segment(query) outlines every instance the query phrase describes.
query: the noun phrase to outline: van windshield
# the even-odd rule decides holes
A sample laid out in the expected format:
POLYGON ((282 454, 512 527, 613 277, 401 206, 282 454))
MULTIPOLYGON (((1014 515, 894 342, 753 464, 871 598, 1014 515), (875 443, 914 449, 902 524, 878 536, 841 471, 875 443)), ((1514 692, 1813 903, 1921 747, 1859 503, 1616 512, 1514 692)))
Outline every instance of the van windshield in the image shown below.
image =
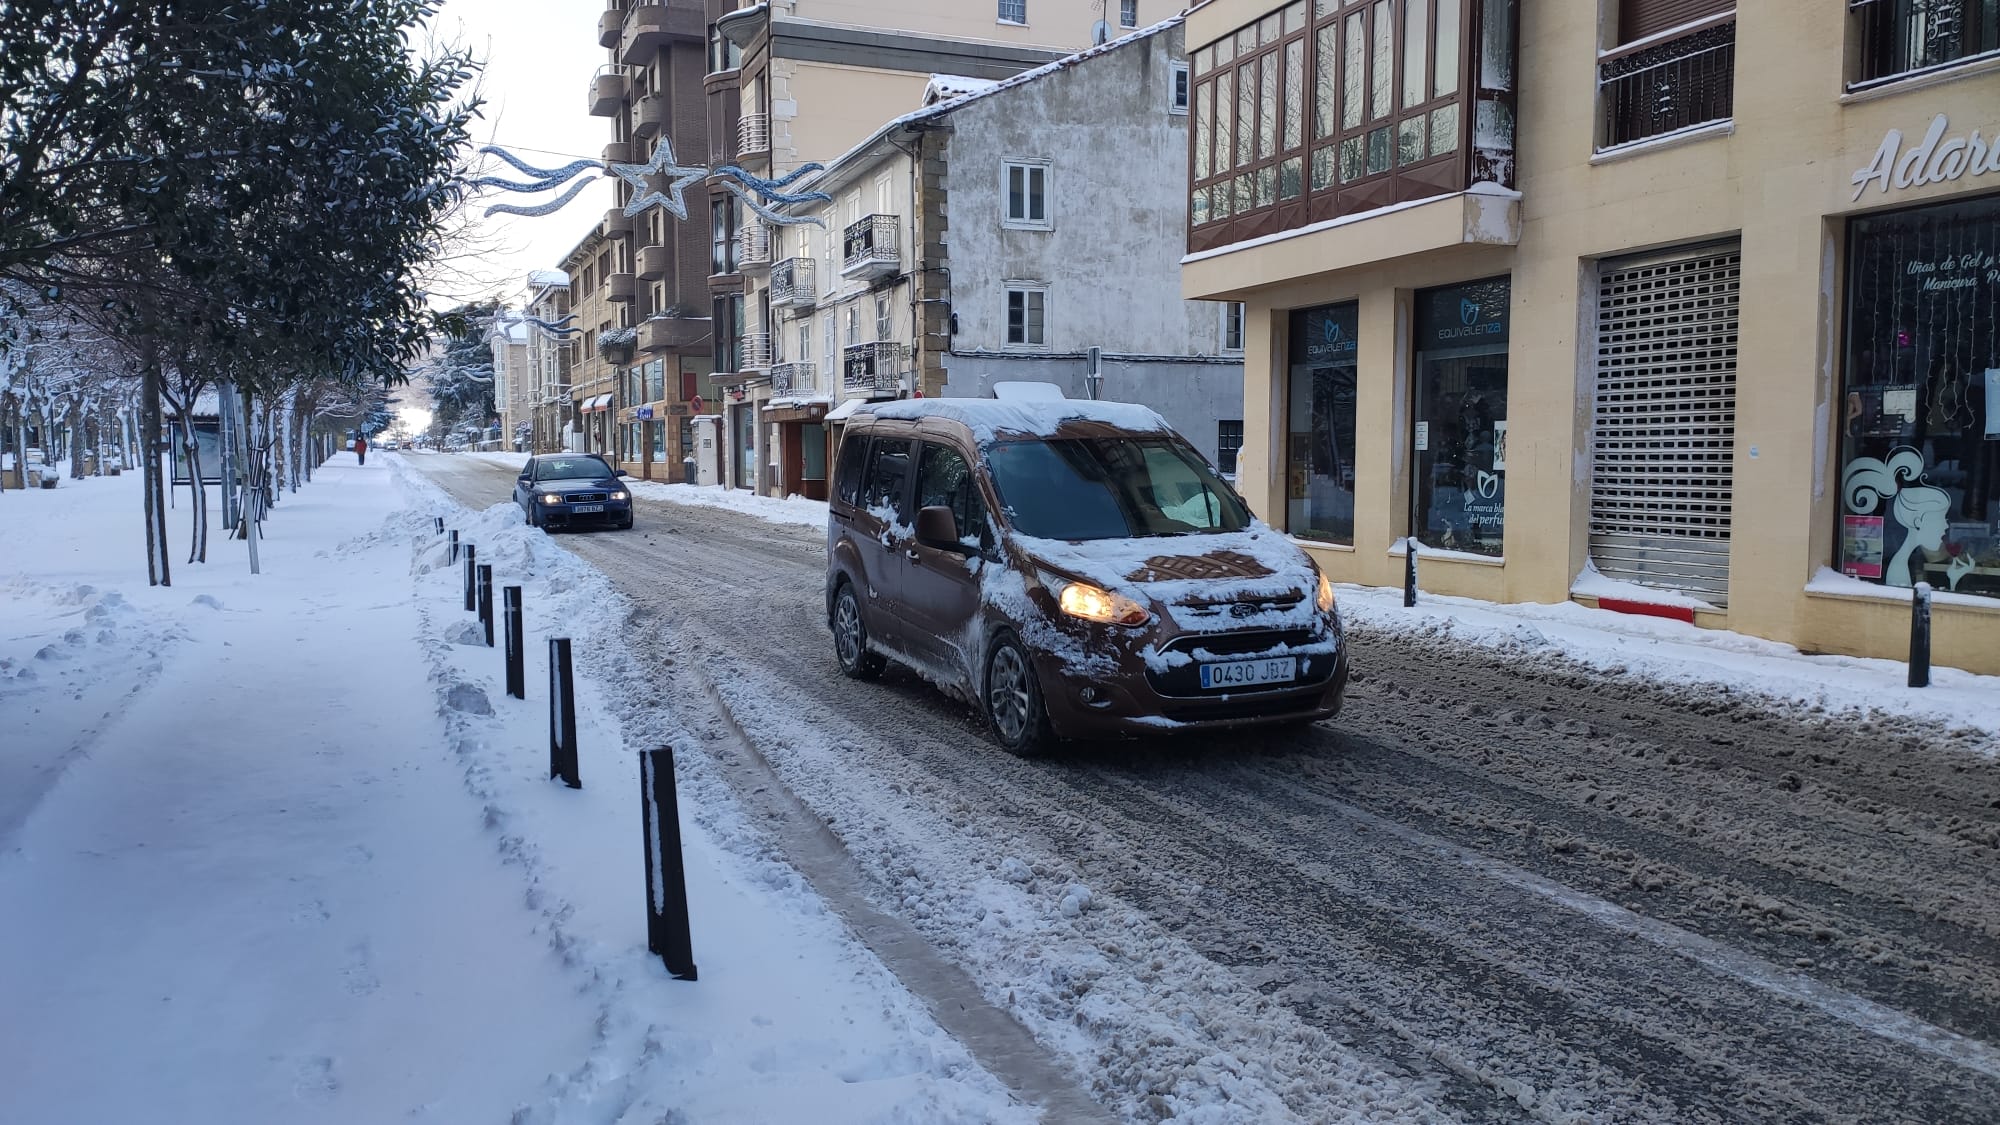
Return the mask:
POLYGON ((987 461, 1009 523, 1020 535, 1068 541, 1240 531, 1250 523, 1250 514, 1203 460, 1184 444, 1161 437, 1026 440, 995 443, 987 448, 987 461))

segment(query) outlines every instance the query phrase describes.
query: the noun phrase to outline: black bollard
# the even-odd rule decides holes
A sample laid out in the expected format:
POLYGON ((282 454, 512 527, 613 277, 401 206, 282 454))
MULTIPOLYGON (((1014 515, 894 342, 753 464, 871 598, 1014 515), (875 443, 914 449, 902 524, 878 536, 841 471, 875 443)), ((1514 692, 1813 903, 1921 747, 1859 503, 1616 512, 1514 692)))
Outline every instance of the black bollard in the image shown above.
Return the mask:
POLYGON ((559 777, 572 789, 580 788, 571 647, 570 638, 549 638, 550 695, 550 752, 549 775, 551 779, 559 777))
POLYGON ((507 694, 517 699, 525 699, 524 666, 524 641, 522 611, 522 586, 508 586, 503 588, 505 624, 505 644, 506 686, 507 694))
POLYGON ((459 532, 453 528, 449 533, 449 565, 456 565, 459 557, 459 532))
POLYGON ((1928 687, 1930 678, 1931 621, 1931 604, 1932 590, 1928 583, 1915 583, 1913 591, 1910 645, 1908 665, 1908 686, 1914 688, 1928 687))
POLYGON ((478 610, 479 618, 484 630, 484 641, 487 647, 494 647, 494 618, 492 594, 492 566, 481 564, 478 568, 478 610))
POLYGON ((464 605, 466 612, 477 612, 477 583, 475 559, 475 544, 466 544, 465 551, 464 605))
POLYGON ((1417 553, 1414 539, 1406 539, 1406 559, 1403 603, 1405 607, 1415 607, 1417 600, 1417 553))
POLYGON ((698 979, 692 951, 672 747, 641 753, 642 822, 648 909, 648 951, 661 956, 667 969, 676 979, 692 981, 698 979))
POLYGON ((434 523, 435 533, 439 535, 443 535, 445 531, 445 522, 443 517, 434 517, 434 523))

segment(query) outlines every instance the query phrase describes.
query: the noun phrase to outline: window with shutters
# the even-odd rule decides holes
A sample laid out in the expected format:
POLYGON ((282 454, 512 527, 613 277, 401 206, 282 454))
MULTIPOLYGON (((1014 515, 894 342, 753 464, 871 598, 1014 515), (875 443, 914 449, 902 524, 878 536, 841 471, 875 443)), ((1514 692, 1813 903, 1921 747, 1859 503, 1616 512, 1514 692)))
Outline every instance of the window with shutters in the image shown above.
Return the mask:
POLYGON ((1600 150, 1712 126, 1733 117, 1735 0, 1621 0, 1616 10, 1615 47, 1600 54, 1598 63, 1599 115, 1597 146, 1600 150))
POLYGON ((1459 191, 1482 181, 1512 187, 1512 94, 1518 0, 1295 0, 1191 54, 1190 249, 1198 251, 1331 219, 1459 191))
POLYGON ((2000 56, 2000 0, 1849 0, 1851 37, 1855 45, 1855 69, 1848 86, 1860 88, 1876 83, 1954 67, 1963 63, 2000 56))

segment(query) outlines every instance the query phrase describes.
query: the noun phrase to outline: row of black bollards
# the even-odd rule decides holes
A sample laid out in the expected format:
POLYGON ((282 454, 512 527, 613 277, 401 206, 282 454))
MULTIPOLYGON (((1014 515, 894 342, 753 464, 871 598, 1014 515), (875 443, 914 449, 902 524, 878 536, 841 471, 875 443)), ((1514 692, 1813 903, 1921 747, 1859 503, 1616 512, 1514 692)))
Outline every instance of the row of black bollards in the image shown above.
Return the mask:
MULTIPOLYGON (((692 950, 683 853, 681 844, 673 750, 668 747, 640 754, 641 802, 649 952, 661 957, 669 973, 676 979, 691 981, 698 979, 692 950)), ((549 638, 550 720, 549 779, 560 779, 570 789, 581 789, 572 651, 570 638, 549 638)), ((451 565, 456 565, 462 545, 465 561, 465 607, 478 614, 487 647, 494 646, 493 566, 476 562, 476 544, 461 543, 458 530, 448 530, 451 565)), ((507 695, 525 700, 525 628, 521 585, 502 587, 507 695)), ((447 534, 444 518, 433 521, 437 535, 447 534)))

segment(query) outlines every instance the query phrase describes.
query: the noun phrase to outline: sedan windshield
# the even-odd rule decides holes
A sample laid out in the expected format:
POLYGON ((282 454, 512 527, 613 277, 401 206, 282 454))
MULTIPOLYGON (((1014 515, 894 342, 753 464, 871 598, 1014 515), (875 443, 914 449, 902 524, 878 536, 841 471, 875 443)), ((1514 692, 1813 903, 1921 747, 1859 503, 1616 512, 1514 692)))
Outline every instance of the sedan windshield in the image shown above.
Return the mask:
POLYGON ((1250 517, 1238 498, 1220 481, 1202 458, 1183 444, 1163 437, 1032 440, 995 443, 986 455, 1009 522, 1019 534, 1046 539, 1085 540, 1238 531, 1249 525, 1250 517))
POLYGON ((606 462, 596 457, 577 456, 573 457, 553 457, 537 459, 535 479, 542 481, 572 479, 598 479, 611 477, 613 473, 606 462))

